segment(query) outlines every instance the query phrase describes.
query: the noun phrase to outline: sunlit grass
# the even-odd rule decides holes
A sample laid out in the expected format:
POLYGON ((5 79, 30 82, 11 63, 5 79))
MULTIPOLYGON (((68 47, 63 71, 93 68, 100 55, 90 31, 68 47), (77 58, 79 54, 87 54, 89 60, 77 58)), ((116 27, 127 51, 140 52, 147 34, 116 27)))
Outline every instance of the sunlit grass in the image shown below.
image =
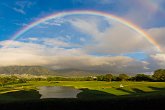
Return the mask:
POLYGON ((87 88, 91 90, 97 90, 106 92, 111 93, 115 95, 124 95, 129 93, 125 92, 117 89, 121 87, 120 86, 121 83, 124 87, 122 89, 132 92, 133 92, 132 88, 136 88, 145 92, 150 92, 155 90, 152 89, 148 87, 150 87, 165 88, 165 83, 163 82, 125 82, 113 82, 95 81, 58 81, 58 84, 57 81, 47 82, 49 81, 29 81, 29 82, 21 84, 15 84, 7 85, 3 87, 0 87, 0 93, 4 93, 5 91, 7 92, 17 90, 38 89, 37 88, 37 87, 42 86, 73 86, 78 89, 87 88))
POLYGON ((14 100, 39 99, 40 94, 37 92, 38 87, 43 86, 72 86, 78 89, 82 89, 84 91, 80 94, 81 98, 88 98, 88 95, 91 99, 104 98, 109 98, 128 97, 141 97, 139 96, 151 97, 164 96, 165 90, 165 82, 129 82, 125 81, 121 82, 114 82, 94 81, 49 81, 51 82, 45 81, 28 81, 28 82, 20 84, 11 84, 3 86, 0 87, 0 100, 14 101, 14 100), (120 86, 121 83, 124 87, 122 89, 120 86), (26 98, 26 96, 30 96, 28 95, 32 96, 26 98), (11 95, 10 94, 15 94, 15 96, 11 95), (23 94, 27 93, 26 94, 26 95, 23 94), (23 97, 25 98, 20 98, 23 97), (36 97, 37 95, 37 99, 36 97))

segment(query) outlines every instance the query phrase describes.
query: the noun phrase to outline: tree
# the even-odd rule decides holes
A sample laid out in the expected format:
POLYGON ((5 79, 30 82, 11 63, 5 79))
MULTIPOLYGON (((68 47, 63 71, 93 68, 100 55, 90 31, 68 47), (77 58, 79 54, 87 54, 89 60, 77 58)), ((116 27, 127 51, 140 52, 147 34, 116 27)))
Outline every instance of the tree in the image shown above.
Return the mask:
POLYGON ((125 81, 129 79, 129 76, 125 74, 119 74, 118 79, 121 81, 125 81))
POLYGON ((0 82, 1 86, 3 86, 9 82, 10 80, 10 78, 8 77, 0 77, 0 82))
POLYGON ((153 78, 158 81, 165 81, 165 69, 159 69, 155 71, 153 75, 153 78))
POLYGON ((115 76, 113 75, 112 81, 118 81, 118 76, 115 76))
POLYGON ((14 83, 18 81, 19 80, 17 76, 12 75, 8 78, 10 78, 9 82, 14 83))
POLYGON ((137 74, 136 76, 132 78, 133 80, 140 81, 152 81, 152 77, 148 76, 150 75, 141 74, 137 74))
POLYGON ((105 81, 111 81, 113 77, 113 75, 111 74, 106 74, 105 77, 105 81))
POLYGON ((22 78, 18 79, 17 83, 26 83, 26 79, 25 78, 22 78))
POLYGON ((97 76, 97 81, 105 81, 105 76, 101 75, 99 76, 97 76))

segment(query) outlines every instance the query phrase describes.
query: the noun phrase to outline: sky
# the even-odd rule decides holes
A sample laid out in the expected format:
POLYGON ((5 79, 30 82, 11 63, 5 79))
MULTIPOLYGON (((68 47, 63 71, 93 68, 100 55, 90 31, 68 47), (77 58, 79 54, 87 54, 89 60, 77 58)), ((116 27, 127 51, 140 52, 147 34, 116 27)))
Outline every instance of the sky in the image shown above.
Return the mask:
POLYGON ((1 0, 0 3, 0 62, 2 62, 0 66, 19 65, 39 65, 48 67, 54 69, 69 69, 92 70, 100 70, 112 72, 141 73, 142 72, 152 72, 157 69, 161 68, 165 68, 165 20, 165 0, 48 0, 50 1, 42 0, 1 0), (122 23, 116 20, 103 15, 94 15, 85 13, 83 14, 78 14, 81 11, 99 11, 100 13, 104 13, 116 16, 138 27, 150 36, 160 47, 162 51, 158 51, 155 45, 150 42, 134 29, 133 29, 122 23), (50 15, 63 12, 70 12, 75 10, 77 14, 70 14, 50 19, 42 22, 33 27, 26 32, 20 35, 17 39, 12 39, 16 34, 32 23, 50 15))

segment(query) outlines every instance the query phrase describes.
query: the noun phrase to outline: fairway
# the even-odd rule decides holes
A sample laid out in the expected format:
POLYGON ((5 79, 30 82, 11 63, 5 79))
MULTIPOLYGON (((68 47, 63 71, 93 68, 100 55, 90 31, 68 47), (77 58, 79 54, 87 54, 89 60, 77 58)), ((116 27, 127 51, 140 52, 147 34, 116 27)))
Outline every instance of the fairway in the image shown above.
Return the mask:
POLYGON ((110 99, 124 98, 122 97, 127 98, 131 97, 134 98, 134 97, 139 98, 145 97, 152 98, 157 98, 160 96, 165 96, 164 91, 165 93, 165 83, 163 82, 125 82, 127 81, 119 82, 113 82, 93 81, 50 81, 52 82, 44 81, 32 81, 25 83, 21 84, 17 84, 7 85, 3 87, 0 87, 0 100, 2 101, 4 100, 8 102, 18 100, 27 100, 39 99, 40 97, 40 95, 37 90, 39 86, 72 86, 76 88, 76 89, 80 89, 83 91, 77 95, 78 99, 89 99, 93 100, 98 99, 110 99), (26 95, 21 93, 23 92, 22 91, 26 93, 26 95), (123 87, 119 87, 122 83, 123 87), (9 95, 12 94, 14 95, 9 95), (147 97, 150 96, 152 97, 147 97), (20 98, 23 97, 25 98, 20 98))
POLYGON ((153 109, 153 108, 157 109, 160 105, 164 103, 165 95, 165 83, 163 82, 125 82, 127 81, 119 82, 115 82, 93 81, 49 81, 51 82, 45 81, 30 81, 26 83, 6 85, 4 87, 0 87, 0 105, 2 110, 7 110, 13 108, 29 110, 30 109, 28 108, 37 110, 35 109, 45 110, 48 106, 52 108, 53 109, 58 109, 62 110, 65 109, 82 110, 87 109, 87 108, 92 110, 95 105, 95 110, 99 110, 103 108, 105 109, 103 110, 109 110, 109 105, 113 109, 123 110, 124 109, 132 109, 137 110, 145 108, 149 109, 153 109), (77 89, 81 89, 82 92, 81 92, 77 94, 77 98, 60 98, 44 99, 40 99, 41 95, 38 91, 38 87, 42 87, 40 86, 71 86, 77 89), (123 87, 119 87, 122 83, 123 87))

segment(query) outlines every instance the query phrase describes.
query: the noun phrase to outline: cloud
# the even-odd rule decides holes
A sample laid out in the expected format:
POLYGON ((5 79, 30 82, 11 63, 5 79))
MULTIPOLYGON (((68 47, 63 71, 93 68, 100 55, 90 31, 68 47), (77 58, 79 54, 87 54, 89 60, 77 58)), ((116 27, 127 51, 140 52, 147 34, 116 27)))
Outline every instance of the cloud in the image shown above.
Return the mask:
POLYGON ((25 1, 18 1, 14 4, 17 4, 15 5, 23 9, 26 7, 29 8, 35 4, 35 2, 31 2, 27 0, 23 0, 25 1))
POLYGON ((29 24, 23 23, 16 23, 18 22, 14 23, 15 25, 22 26, 27 26, 29 24))
POLYGON ((52 26, 61 26, 61 24, 65 22, 65 20, 61 18, 55 18, 57 19, 53 19, 40 23, 42 24, 52 26))
POLYGON ((17 12, 22 14, 26 14, 25 8, 26 9, 31 8, 34 4, 35 6, 35 2, 31 2, 26 0, 24 1, 17 1, 14 6, 15 7, 11 7, 7 5, 7 6, 17 12))
POLYGON ((70 22, 75 28, 76 29, 91 36, 92 36, 93 42, 89 45, 87 45, 84 49, 89 52, 97 53, 116 54, 120 54, 134 52, 141 52, 154 51, 155 47, 148 42, 143 36, 124 25, 119 23, 112 20, 108 20, 110 27, 107 26, 105 30, 104 31, 100 31, 100 24, 104 24, 103 23, 102 21, 95 20, 88 18, 84 19, 75 19, 70 21, 70 22), (96 44, 98 45, 95 45, 96 44))
POLYGON ((152 36, 150 37, 154 37, 153 38, 160 46, 164 53, 165 51, 165 42, 164 44, 165 40, 165 27, 161 27, 157 28, 152 28, 147 30, 147 32, 152 36))
MULTIPOLYGON (((7 41, 2 41, 0 42, 0 46, 4 47, 9 48, 25 48, 23 47, 29 48, 33 48, 31 47, 39 48, 44 46, 42 45, 41 45, 33 43, 27 43, 29 42, 25 43, 27 42, 22 42, 10 40, 5 40, 7 41)), ((5 49, 6 48, 4 48, 4 49, 5 49)))
MULTIPOLYGON (((92 55, 89 55, 83 52, 81 49, 77 48, 68 49, 62 48, 53 47, 48 47, 44 45, 31 43, 29 41, 28 43, 16 41, 12 41, 12 45, 10 47, 6 48, 0 48, 0 62, 4 62, 0 64, 0 66, 15 65, 35 65, 48 66, 53 68, 54 69, 74 69, 93 70, 109 71, 114 72, 132 72, 145 71, 146 69, 147 64, 142 61, 135 60, 135 59, 124 56, 113 56, 115 57, 100 56, 100 57, 92 55)), ((8 45, 8 41, 2 41, 4 42, 0 42, 0 45, 3 46, 8 45)))
POLYGON ((45 38, 44 40, 43 38, 44 44, 49 45, 60 47, 68 47, 72 44, 70 44, 61 40, 49 38, 45 38))
POLYGON ((165 68, 165 54, 163 53, 154 53, 156 54, 151 54, 148 58, 147 60, 149 64, 148 67, 149 69, 150 67, 150 71, 156 71, 154 70, 158 69, 162 68, 160 69, 165 68))
POLYGON ((59 45, 50 46, 48 45, 44 42, 41 42, 47 39, 42 39, 37 41, 40 41, 38 42, 33 42, 24 40, 24 42, 18 41, 14 41, 10 40, 2 41, 1 40, 0 45, 2 48, 0 48, 4 53, 10 51, 17 52, 22 53, 20 52, 26 53, 30 53, 38 55, 59 56, 70 56, 74 55, 77 56, 84 55, 80 48, 73 48, 67 49, 60 47, 64 45, 59 43, 65 43, 63 42, 59 42, 54 40, 56 39, 48 39, 56 42, 60 44, 59 45), (3 48, 4 46, 6 48, 3 48))
POLYGON ((152 59, 156 61, 154 62, 158 62, 160 63, 156 63, 160 66, 158 67, 165 68, 165 54, 154 54, 156 55, 151 55, 152 59))
POLYGON ((146 64, 140 61, 137 61, 131 58, 127 57, 120 56, 110 57, 105 57, 87 56, 73 56, 71 57, 58 57, 56 61, 56 68, 69 69, 74 69, 91 70, 96 70, 116 72, 133 72, 144 71, 145 69, 146 64))
POLYGON ((26 14, 26 13, 23 8, 18 7, 20 8, 13 6, 13 7, 9 5, 4 3, 3 5, 6 7, 11 9, 17 12, 22 14, 26 14))
POLYGON ((60 39, 58 38, 48 38, 50 37, 46 38, 40 38, 40 39, 36 37, 30 37, 26 39, 23 39, 24 42, 31 42, 41 44, 46 46, 57 47, 71 47, 75 45, 70 43, 69 43, 67 39, 68 39, 68 36, 64 37, 60 37, 60 39))
POLYGON ((146 31, 157 43, 161 48, 162 52, 156 52, 158 53, 154 52, 150 53, 149 57, 146 60, 150 63, 149 68, 151 68, 152 71, 153 69, 153 71, 160 68, 165 68, 165 42, 164 44, 165 40, 165 35, 164 37, 165 33, 165 27, 157 27, 159 28, 154 28, 146 29, 146 31))
POLYGON ((87 19, 73 19, 68 21, 72 24, 70 25, 72 25, 76 28, 74 29, 78 29, 80 32, 84 32, 90 34, 94 36, 99 33, 98 30, 98 24, 97 26, 98 22, 95 17, 94 19, 93 16, 91 20, 91 18, 87 19))
POLYGON ((162 13, 163 13, 161 9, 163 9, 163 5, 162 5, 164 2, 164 0, 144 0, 146 1, 142 0, 127 0, 127 2, 121 0, 118 4, 119 4, 118 7, 119 7, 124 10, 127 10, 121 13, 123 14, 122 17, 126 19, 127 19, 127 20, 132 22, 137 25, 144 27, 149 27, 153 26, 160 25, 158 20, 162 20, 165 18, 159 14, 162 13), (156 20, 156 25, 155 23, 156 20), (122 8, 121 7, 122 5, 122 8))
POLYGON ((47 21, 43 22, 43 24, 53 26, 61 26, 61 24, 57 22, 50 22, 47 21))
POLYGON ((39 40, 39 39, 35 37, 31 37, 27 39, 31 41, 35 41, 39 40))
POLYGON ((99 10, 107 12, 118 16, 132 22, 133 23, 140 26, 145 27, 150 27, 154 25, 154 26, 163 25, 163 20, 165 19, 164 12, 164 5, 165 1, 163 0, 101 0, 97 1, 95 0, 91 0, 88 2, 83 2, 83 0, 79 0, 77 1, 86 6, 90 6, 87 8, 93 8, 96 10, 99 10), (92 6, 88 4, 92 4, 93 6, 93 7, 92 6), (158 21, 159 20, 161 21, 158 21))
POLYGON ((14 6, 13 10, 17 12, 22 14, 26 14, 26 13, 23 9, 15 8, 14 6))

